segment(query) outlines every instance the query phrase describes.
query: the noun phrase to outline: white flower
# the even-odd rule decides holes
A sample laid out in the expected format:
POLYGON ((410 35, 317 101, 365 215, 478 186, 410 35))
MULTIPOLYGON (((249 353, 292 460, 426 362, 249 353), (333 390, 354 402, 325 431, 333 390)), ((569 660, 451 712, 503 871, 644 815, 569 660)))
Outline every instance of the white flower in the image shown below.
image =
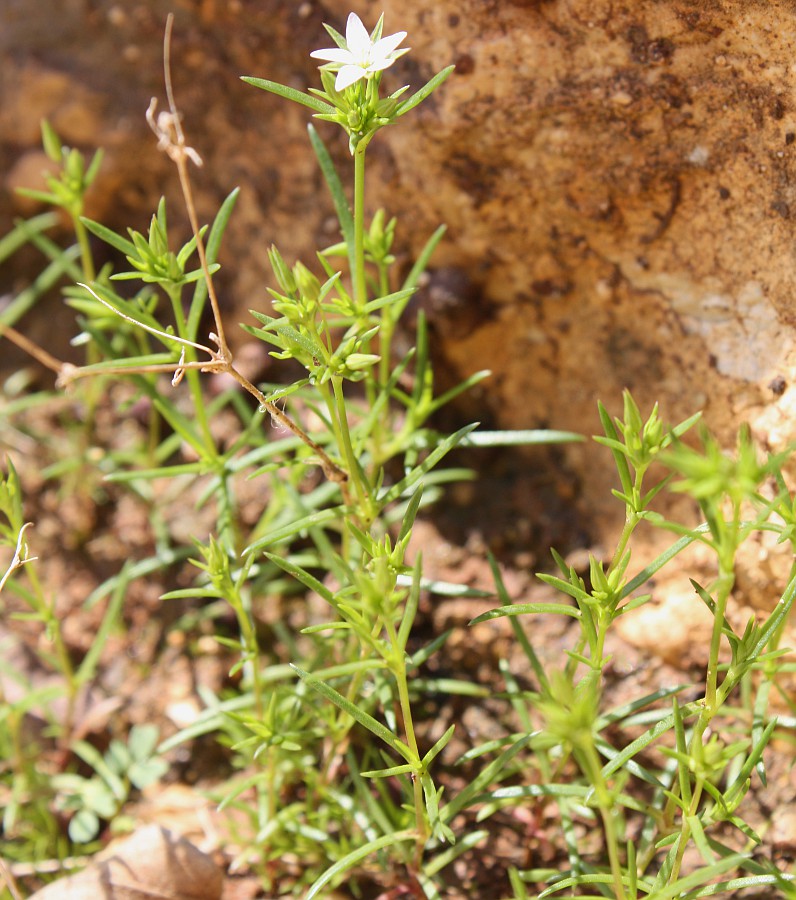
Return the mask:
POLYGON ((359 17, 354 13, 349 13, 346 28, 346 50, 338 47, 311 52, 312 57, 335 63, 340 65, 335 82, 335 90, 341 91, 358 81, 390 66, 398 57, 407 52, 409 47, 396 51, 397 47, 406 36, 406 32, 402 31, 374 41, 368 33, 359 17))

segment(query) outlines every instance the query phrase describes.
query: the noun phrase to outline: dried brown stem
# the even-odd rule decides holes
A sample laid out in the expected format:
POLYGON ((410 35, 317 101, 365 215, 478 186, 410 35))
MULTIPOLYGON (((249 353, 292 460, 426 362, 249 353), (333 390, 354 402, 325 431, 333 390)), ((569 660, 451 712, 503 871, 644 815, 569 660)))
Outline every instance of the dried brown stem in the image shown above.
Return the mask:
POLYGON ((4 884, 8 890, 12 900, 22 900, 22 895, 15 880, 14 875, 10 869, 6 864, 2 857, 0 857, 0 885, 4 884))
POLYGON ((0 335, 4 335, 26 353, 31 356, 47 368, 59 375, 60 375, 65 364, 53 356, 34 342, 19 332, 11 326, 0 323, 0 335))
POLYGON ((201 166, 199 154, 187 144, 181 122, 181 117, 174 98, 170 65, 170 46, 174 15, 169 14, 164 37, 164 78, 169 112, 153 117, 157 101, 153 101, 148 112, 148 119, 159 140, 159 145, 175 163, 202 270, 207 287, 213 316, 215 333, 209 336, 218 346, 217 352, 204 348, 211 355, 212 361, 200 367, 202 371, 224 372, 232 376, 270 415, 272 419, 295 434, 317 455, 325 477, 341 486, 345 502, 349 502, 347 484, 349 475, 332 460, 319 444, 273 402, 269 401, 259 389, 234 368, 232 353, 226 340, 218 297, 214 285, 199 224, 188 167, 188 159, 201 166))
POLYGON ((164 76, 169 110, 155 116, 157 101, 153 99, 147 112, 147 120, 158 139, 158 146, 164 150, 177 167, 182 191, 211 305, 215 331, 208 336, 215 349, 151 327, 128 316, 103 299, 89 285, 82 285, 97 300, 122 318, 160 337, 208 353, 209 360, 158 364, 135 366, 111 366, 106 368, 80 367, 59 360, 10 326, 0 324, 0 334, 4 334, 18 346, 56 374, 58 386, 65 386, 79 378, 98 375, 161 373, 172 373, 174 386, 178 384, 187 369, 196 369, 204 373, 228 374, 269 413, 273 421, 290 431, 314 452, 327 479, 340 485, 345 504, 350 504, 349 475, 298 424, 234 367, 232 353, 226 340, 219 303, 200 230, 188 168, 188 159, 201 167, 202 161, 195 149, 187 145, 174 98, 170 69, 170 44, 174 17, 170 14, 167 20, 164 42, 164 76))

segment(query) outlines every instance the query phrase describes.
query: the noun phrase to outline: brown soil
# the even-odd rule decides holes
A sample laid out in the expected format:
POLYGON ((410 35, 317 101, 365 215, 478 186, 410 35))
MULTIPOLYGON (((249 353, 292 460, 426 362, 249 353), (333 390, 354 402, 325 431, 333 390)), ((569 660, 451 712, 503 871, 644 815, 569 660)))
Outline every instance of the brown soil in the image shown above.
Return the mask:
MULTIPOLYGON (((91 647, 108 597, 87 603, 104 580, 115 575, 126 561, 147 558, 156 551, 149 503, 126 488, 102 481, 102 461, 109 448, 129 447, 144 434, 134 417, 122 415, 129 389, 118 385, 104 387, 92 432, 77 465, 60 483, 45 475, 46 466, 72 459, 75 423, 84 411, 76 399, 58 396, 25 415, 9 418, 2 431, 3 448, 18 468, 26 497, 26 515, 34 524, 31 545, 43 583, 55 594, 71 657, 78 662, 91 647)), ((417 527, 416 544, 422 548, 428 576, 492 591, 487 550, 498 556, 509 593, 516 599, 552 600, 552 592, 530 573, 547 566, 547 549, 553 545, 576 566, 584 567, 587 549, 598 551, 577 512, 578 476, 562 469, 556 448, 534 451, 461 451, 455 462, 476 468, 478 479, 458 485, 417 527)), ((232 661, 211 637, 215 623, 203 618, 201 601, 160 601, 162 592, 191 584, 196 570, 181 562, 129 582, 123 606, 124 628, 109 637, 96 680, 80 699, 74 732, 101 747, 136 723, 155 722, 166 737, 201 708, 197 685, 219 690, 228 683, 232 661)), ((533 688, 532 678, 505 619, 471 628, 470 619, 497 604, 494 599, 448 599, 424 596, 414 639, 417 647, 446 629, 453 629, 447 644, 427 665, 427 674, 474 681, 500 693, 504 684, 498 665, 506 660, 522 686, 533 688)), ((228 755, 210 739, 174 750, 165 786, 136 799, 129 811, 137 823, 154 822, 186 834, 227 865, 236 853, 234 836, 203 792, 223 784, 230 772, 228 755)), ((508 895, 507 866, 565 866, 554 807, 547 803, 508 809, 488 820, 489 840, 457 861, 447 898, 494 900, 508 895)), ((790 751, 783 745, 769 755, 769 782, 764 789, 756 779, 744 807, 748 822, 765 837, 759 853, 788 869, 796 857, 796 824, 789 808, 796 794, 790 751)), ((701 681, 701 655, 684 648, 668 662, 613 635, 609 648, 614 657, 606 673, 606 705, 615 705, 666 685, 701 681)), ((509 733, 514 726, 505 701, 431 695, 425 704, 421 736, 431 744, 449 724, 457 724, 457 734, 443 758, 449 763, 474 744, 509 733)), ((7 615, 18 602, 8 595, 0 637, 13 648, 7 660, 40 687, 52 677, 36 655, 48 647, 40 628, 7 615)), ((171 534, 189 545, 191 536, 204 537, 209 526, 192 508, 200 486, 160 485, 157 490, 171 534)), ((574 640, 570 618, 542 615, 526 622, 533 644, 546 664, 557 665, 574 640)), ((365 897, 395 898, 413 895, 400 892, 407 875, 381 873, 365 879, 365 897)), ((257 877, 245 870, 229 874, 224 900, 263 897, 257 877)), ((241 481, 242 509, 255 517, 263 501, 261 483, 241 481)), ((477 769, 446 767, 442 780, 452 795, 477 769)), ((42 765, 61 769, 68 758, 54 745, 42 758, 42 765)), ((585 823, 579 824, 579 840, 598 848, 585 823)))

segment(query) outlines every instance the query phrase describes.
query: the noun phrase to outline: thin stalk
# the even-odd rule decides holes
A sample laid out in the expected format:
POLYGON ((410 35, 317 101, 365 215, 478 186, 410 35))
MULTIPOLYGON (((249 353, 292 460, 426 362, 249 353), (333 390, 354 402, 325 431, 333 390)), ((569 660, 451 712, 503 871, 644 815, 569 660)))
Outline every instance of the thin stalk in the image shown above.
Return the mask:
POLYGON ((88 233, 86 228, 80 219, 79 215, 72 215, 72 222, 80 250, 81 258, 81 265, 86 282, 93 282, 96 277, 96 270, 92 255, 88 233))
POLYGON ((606 843, 616 900, 625 900, 626 895, 622 878, 622 871, 619 853, 619 847, 614 820, 613 805, 609 791, 602 774, 599 757, 590 735, 589 740, 582 743, 576 752, 579 762, 594 789, 603 824, 606 843))
POLYGON ((361 312, 367 301, 367 294, 365 276, 364 243, 364 198, 366 141, 362 141, 357 146, 354 153, 354 233, 355 237, 353 282, 354 302, 356 308, 361 312))
MULTIPOLYGON (((628 544, 635 529, 641 520, 641 508, 636 508, 632 505, 628 504, 625 524, 609 567, 609 573, 613 571, 621 562, 625 555, 628 544)), ((641 502, 643 481, 647 466, 635 470, 634 488, 633 492, 634 504, 638 507, 642 506, 641 502)))
MULTIPOLYGON (((195 367, 186 367, 185 375, 192 398, 196 420, 199 426, 206 448, 211 456, 216 457, 218 452, 212 434, 208 418, 205 399, 202 391, 200 374, 195 367)), ((188 337, 184 313, 182 308, 181 291, 179 287, 165 288, 173 309, 178 334, 187 341, 188 337)), ((197 360, 195 349, 190 346, 183 345, 185 353, 185 361, 191 363, 197 360)))
POLYGON ((6 337, 22 350, 58 376, 61 376, 68 364, 62 362, 11 326, 0 322, 0 334, 6 337))
MULTIPOLYGON (((381 325, 379 335, 380 349, 379 376, 380 386, 384 386, 389 382, 392 351, 392 341, 395 324, 394 311, 389 307, 384 307, 381 312, 381 325)), ((389 294, 389 280, 386 266, 379 265, 379 291, 381 297, 389 294)))
POLYGON ((268 821, 271 822, 275 819, 278 811, 277 804, 279 793, 277 789, 277 771, 276 764, 277 748, 271 747, 268 752, 266 770, 267 768, 267 779, 268 787, 265 793, 266 798, 268 821))
MULTIPOLYGON (((695 783, 688 812, 682 819, 677 851, 668 881, 669 885, 673 883, 679 878, 683 860, 691 835, 689 820, 691 816, 695 815, 698 811, 703 792, 703 780, 699 777, 695 783)), ((701 754, 701 742, 699 746, 701 754)))
MULTIPOLYGON (((399 643, 394 623, 388 618, 384 623, 389 645, 392 651, 388 660, 390 670, 395 680, 397 688, 405 741, 415 758, 420 761, 420 754, 413 722, 412 707, 409 695, 405 652, 399 643)), ((425 809, 422 784, 418 774, 412 774, 413 802, 417 834, 415 864, 419 871, 421 865, 423 850, 430 834, 425 809)))
MULTIPOLYGON (((704 736, 719 707, 718 692, 719 656, 727 603, 734 583, 733 561, 737 547, 739 511, 735 510, 732 534, 724 534, 720 546, 716 547, 719 559, 719 573, 716 584, 713 615, 714 615, 706 677, 704 705, 694 726, 688 748, 689 757, 694 761, 694 770, 698 773, 696 777, 689 810, 690 815, 696 815, 703 792, 704 776, 704 736)), ((682 817, 680 842, 669 879, 670 884, 678 879, 685 850, 691 833, 687 815, 682 817)))
MULTIPOLYGON (((329 784, 331 780, 333 768, 345 751, 349 735, 354 723, 353 719, 346 713, 339 711, 336 716, 335 725, 331 730, 334 736, 330 735, 326 742, 324 754, 325 758, 322 773, 322 782, 329 784)), ((366 676, 366 672, 358 671, 353 675, 346 692, 346 697, 350 702, 355 703, 366 676)), ((365 658, 370 654, 366 646, 360 645, 359 653, 360 660, 365 658)))
POLYGON ((67 708, 63 718, 62 733, 58 735, 59 744, 67 745, 71 739, 71 733, 74 722, 74 712, 79 686, 73 664, 63 638, 61 621, 55 608, 55 598, 49 603, 45 598, 42 585, 35 567, 29 566, 26 573, 30 581, 31 593, 35 599, 36 611, 45 627, 46 637, 53 645, 59 673, 66 683, 67 708))
POLYGON ((363 524, 369 525, 374 516, 372 501, 368 487, 364 484, 360 475, 360 469, 352 445, 343 390, 343 379, 339 376, 332 376, 331 380, 335 399, 335 409, 339 435, 342 442, 342 449, 350 479, 353 484, 355 493, 359 507, 361 520, 363 524))
POLYGON ((235 553, 240 552, 238 520, 236 504, 229 474, 225 471, 222 459, 216 458, 219 470, 219 487, 217 493, 217 518, 219 537, 226 546, 235 553))
MULTIPOLYGON (((161 144, 177 167, 182 192, 192 231, 196 241, 196 249, 207 286, 216 331, 215 332, 221 357, 228 362, 231 358, 224 330, 220 307, 213 280, 209 270, 204 241, 201 235, 188 168, 189 159, 201 166, 201 159, 194 149, 187 145, 173 93, 170 64, 170 49, 173 24, 173 14, 169 14, 164 35, 164 80, 169 110, 168 124, 154 123, 153 127, 160 139, 161 144)), ((150 114, 154 122, 154 108, 150 105, 150 114)))
POLYGON ((705 728, 716 711, 719 668, 719 656, 728 599, 734 583, 734 572, 725 570, 718 576, 715 602, 714 617, 712 630, 706 679, 705 704, 705 711, 709 715, 705 728))
MULTIPOLYGON (((414 755, 419 759, 419 750, 413 724, 411 705, 408 688, 405 668, 402 664, 400 671, 393 673, 396 679, 404 729, 407 744, 414 755)), ((420 855, 429 835, 427 821, 424 812, 424 803, 422 786, 419 777, 414 776, 412 780, 413 786, 413 797, 416 825, 418 834, 417 847, 418 855, 420 855)))
MULTIPOLYGON (((226 341, 219 303, 200 230, 188 168, 188 159, 199 165, 203 164, 199 155, 192 147, 187 145, 173 93, 170 69, 170 45, 174 14, 169 14, 164 37, 164 77, 169 110, 164 119, 154 117, 157 104, 153 99, 147 112, 147 119, 159 142, 159 147, 164 150, 177 167, 182 192, 192 230, 201 267, 206 284, 214 321, 215 333, 209 336, 218 349, 214 350, 181 339, 182 346, 194 346, 209 353, 211 362, 200 367, 202 372, 227 372, 248 392, 257 399, 261 407, 269 412, 273 420, 287 428, 315 452, 326 477, 339 485, 345 502, 350 503, 347 483, 349 475, 333 462, 321 447, 274 403, 268 400, 262 392, 234 368, 232 353, 226 341)), ((364 241, 362 237, 362 287, 364 290, 364 241)), ((183 367, 176 365, 173 371, 178 374, 183 367)), ((360 152, 364 153, 365 145, 364 141, 360 152)), ((364 184, 364 167, 361 180, 364 184)))
POLYGON ((608 569, 609 575, 620 564, 625 555, 627 547, 633 532, 641 520, 637 512, 628 507, 626 520, 615 551, 608 569))
POLYGON ((13 900, 22 900, 22 895, 16 882, 13 874, 4 861, 0 856, 0 879, 5 885, 12 899, 13 900))
POLYGON ((255 629, 250 619, 250 609, 243 606, 242 598, 240 598, 241 608, 239 620, 245 647, 245 651, 249 663, 252 682, 252 689, 254 708, 258 718, 263 718, 263 688, 259 673, 258 661, 259 651, 259 645, 255 629))
MULTIPOLYGON (((80 218, 83 213, 83 198, 81 197, 79 209, 71 215, 71 220, 80 251, 81 257, 81 266, 85 281, 92 283, 96 277, 96 268, 91 249, 89 232, 80 218)), ((101 382, 94 382, 85 391, 84 397, 86 405, 86 412, 84 417, 81 438, 83 445, 81 456, 85 457, 94 429, 97 408, 101 398, 102 386, 101 382)), ((91 364, 99 362, 101 358, 100 350, 92 340, 86 347, 86 363, 91 364)))
MULTIPOLYGON (((381 309, 380 328, 378 337, 379 343, 378 383, 374 385, 372 377, 368 379, 369 395, 371 405, 375 403, 379 390, 384 390, 390 379, 392 359, 392 344, 395 322, 394 312, 389 306, 381 309)), ((384 405, 382 413, 372 429, 371 444, 372 471, 375 477, 383 461, 389 458, 384 454, 385 446, 393 435, 391 408, 389 402, 384 405)), ((379 263, 379 296, 386 296, 389 292, 389 281, 387 267, 379 263)))

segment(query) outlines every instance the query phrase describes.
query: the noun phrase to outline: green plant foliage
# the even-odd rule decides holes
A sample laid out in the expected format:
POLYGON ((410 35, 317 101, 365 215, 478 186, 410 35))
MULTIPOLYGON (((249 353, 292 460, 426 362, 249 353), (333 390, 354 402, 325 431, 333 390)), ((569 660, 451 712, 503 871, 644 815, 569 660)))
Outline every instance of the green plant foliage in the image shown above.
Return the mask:
POLYGON ((160 779, 168 769, 168 764, 156 755, 158 728, 151 725, 138 725, 131 729, 127 743, 114 739, 104 754, 100 754, 92 745, 80 740, 71 745, 73 752, 92 769, 94 774, 89 777, 73 774, 54 775, 52 784, 56 791, 56 807, 72 815, 69 824, 69 837, 77 844, 89 843, 97 837, 102 819, 110 820, 117 816, 128 798, 132 786, 141 790, 160 779))
POLYGON ((243 330, 296 376, 288 383, 254 383, 243 374, 228 340, 213 278, 239 191, 232 190, 209 225, 197 222, 189 168, 202 161, 187 143, 167 73, 169 110, 147 118, 178 171, 192 236, 178 247, 162 199, 145 235, 129 228, 127 237, 83 216, 84 197, 101 164, 100 152, 88 163, 44 122, 44 149, 59 168, 32 197, 66 211, 75 230, 75 246, 61 248, 45 236, 57 219, 49 212, 18 224, 0 243, 0 264, 28 243, 43 254, 42 273, 3 310, 0 329, 57 373, 56 391, 34 395, 4 387, 0 415, 13 424, 37 403, 56 403, 67 385, 85 413, 42 475, 69 492, 127 492, 149 512, 155 551, 112 574, 84 600, 87 610, 102 605, 91 647, 78 658, 67 645, 53 587, 41 583, 35 563, 35 527, 26 522, 22 480, 9 457, 0 480, 0 544, 8 554, 0 604, 41 634, 38 662, 56 681, 43 690, 0 657, 0 672, 24 688, 19 700, 0 693, 0 782, 4 797, 0 857, 31 862, 90 851, 106 831, 128 827, 129 800, 169 772, 175 749, 204 737, 224 750, 231 772, 212 792, 235 832, 241 862, 258 870, 268 896, 317 896, 345 884, 355 897, 398 874, 414 897, 445 897, 459 859, 478 857, 494 816, 507 810, 526 825, 556 811, 556 867, 508 869, 505 897, 610 897, 616 900, 683 900, 765 885, 794 897, 793 876, 755 854, 762 838, 744 819, 744 797, 765 776, 773 737, 792 740, 796 705, 780 682, 788 670, 782 636, 796 593, 795 564, 772 611, 735 628, 727 614, 741 546, 762 532, 773 533, 791 556, 796 545, 796 504, 783 472, 791 453, 764 456, 743 428, 731 454, 704 428, 693 438, 698 414, 670 428, 655 405, 645 418, 628 391, 619 417, 597 406, 603 432, 595 441, 613 455, 625 522, 610 558, 589 557, 588 572, 575 569, 553 550, 554 571, 539 575, 559 600, 513 602, 493 561, 497 605, 470 624, 506 617, 525 661, 520 672, 501 662, 502 689, 428 672, 448 634, 422 642, 415 627, 422 596, 485 596, 458 585, 430 581, 411 542, 425 507, 443 497, 446 484, 474 473, 444 467, 452 450, 580 440, 566 432, 482 432, 473 424, 442 435, 432 418, 445 404, 489 375, 481 371, 441 395, 436 391, 428 329, 421 313, 409 349, 395 339, 408 304, 446 230, 435 229, 406 275, 398 262, 402 223, 366 203, 366 151, 383 126, 394 125, 445 83, 453 68, 445 67, 417 90, 381 93, 404 33, 383 37, 383 16, 370 34, 352 13, 344 35, 327 26, 336 47, 318 52, 321 87, 304 92, 257 77, 243 81, 300 105, 344 132, 352 159, 339 172, 320 132, 310 124, 309 139, 337 216, 340 234, 310 260, 287 260, 274 244, 267 253, 274 280, 243 330), (161 741, 155 725, 136 725, 121 741, 115 728, 103 741, 76 729, 77 700, 101 670, 112 633, 123 626, 129 584, 137 578, 170 577, 178 566, 181 580, 162 599, 194 601, 174 626, 196 654, 201 624, 229 659, 229 683, 218 693, 199 687, 204 709, 195 721, 161 741), (692 582, 695 604, 704 604, 713 622, 704 685, 672 684, 611 706, 606 689, 610 639, 620 618, 651 601, 651 581, 696 542, 711 552, 716 574, 692 582), (63 281, 85 357, 81 365, 61 364, 14 330, 44 291, 63 281), (450 776, 454 739, 469 741, 455 726, 433 731, 436 697, 451 695, 505 705, 506 732, 463 753, 470 780, 450 776), (139 442, 90 453, 95 414, 104 401, 124 423, 133 407, 144 420, 139 442), (569 642, 556 665, 549 664, 529 622, 552 614, 570 622, 569 642), (652 563, 634 568, 632 549, 641 529, 665 532, 673 542, 652 563), (692 498, 704 521, 689 524, 668 519, 662 501, 673 492, 692 498), (201 516, 189 541, 172 526, 174 509, 185 503, 186 486, 201 516), (94 266, 89 234, 125 258, 122 271, 94 266), (263 501, 254 514, 239 499, 244 478, 256 479, 263 501), (32 711, 45 723, 35 741, 24 740, 32 711), (266 605, 300 610, 295 617, 262 616, 266 605), (779 693, 791 716, 775 718, 770 698, 779 693), (122 391, 119 404, 102 396, 112 386, 122 391), (42 765, 42 747, 59 763, 42 765))

